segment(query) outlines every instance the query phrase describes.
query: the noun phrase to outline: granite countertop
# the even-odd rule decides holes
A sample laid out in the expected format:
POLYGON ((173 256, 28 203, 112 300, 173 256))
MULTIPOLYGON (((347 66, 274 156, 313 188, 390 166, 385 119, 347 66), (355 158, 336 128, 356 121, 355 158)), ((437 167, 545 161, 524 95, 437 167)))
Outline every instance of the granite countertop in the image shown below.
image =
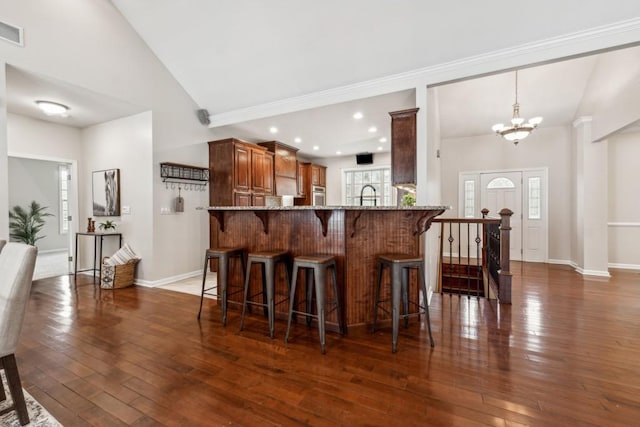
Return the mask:
POLYGON ((206 209, 209 210, 245 211, 263 211, 267 210, 280 211, 309 210, 386 210, 390 211, 413 210, 419 211, 430 210, 447 210, 451 209, 451 206, 416 206, 408 207, 386 206, 211 206, 206 209))

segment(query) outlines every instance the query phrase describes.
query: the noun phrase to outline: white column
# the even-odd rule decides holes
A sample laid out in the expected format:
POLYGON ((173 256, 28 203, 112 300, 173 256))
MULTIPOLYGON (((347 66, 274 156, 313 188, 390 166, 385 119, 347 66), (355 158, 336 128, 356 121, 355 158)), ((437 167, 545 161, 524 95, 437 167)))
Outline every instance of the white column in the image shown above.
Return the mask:
POLYGON ((428 205, 428 133, 427 128, 428 106, 427 90, 426 86, 417 86, 415 90, 416 102, 416 107, 419 108, 416 118, 416 205, 428 205))
POLYGON ((608 231, 607 227, 608 213, 608 157, 607 141, 592 142, 592 117, 581 117, 574 122, 575 163, 575 209, 573 213, 575 220, 574 241, 572 247, 575 248, 574 259, 576 270, 582 274, 609 277, 608 266, 608 231))
POLYGON ((0 61, 0 237, 9 241, 8 215, 9 207, 8 184, 8 142, 7 119, 7 106, 6 102, 7 96, 6 73, 6 64, 0 61))
MULTIPOLYGON (((418 86, 416 90, 416 105, 419 109, 417 117, 416 140, 416 154, 417 168, 416 185, 417 189, 416 200, 416 205, 441 205, 440 165, 437 153, 440 138, 439 131, 439 118, 437 102, 437 93, 436 89, 427 90, 426 86, 418 86)), ((426 233, 424 237, 424 247, 427 288, 430 296, 437 283, 439 240, 439 226, 433 226, 426 233)))

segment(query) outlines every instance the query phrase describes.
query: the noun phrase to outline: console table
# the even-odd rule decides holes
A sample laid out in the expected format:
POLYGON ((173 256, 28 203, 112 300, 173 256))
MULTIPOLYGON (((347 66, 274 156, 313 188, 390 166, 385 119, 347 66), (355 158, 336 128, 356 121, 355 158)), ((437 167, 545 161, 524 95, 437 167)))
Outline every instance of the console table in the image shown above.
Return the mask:
POLYGON ((102 263, 102 258, 103 242, 105 237, 118 237, 119 241, 119 249, 122 245, 122 234, 120 233, 82 232, 76 232, 75 243, 74 272, 74 280, 75 280, 78 272, 93 271, 94 282, 95 280, 95 273, 98 272, 98 276, 101 277, 102 263), (94 248, 93 267, 88 269, 78 270, 77 264, 78 262, 78 256, 79 236, 84 236, 93 237, 94 248), (96 269, 96 257, 99 252, 98 263, 99 267, 96 269))

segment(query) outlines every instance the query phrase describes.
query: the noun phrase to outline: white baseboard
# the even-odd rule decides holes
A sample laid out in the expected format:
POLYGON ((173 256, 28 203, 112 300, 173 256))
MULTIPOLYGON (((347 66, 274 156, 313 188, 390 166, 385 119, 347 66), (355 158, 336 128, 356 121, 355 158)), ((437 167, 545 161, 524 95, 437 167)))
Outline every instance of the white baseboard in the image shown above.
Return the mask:
POLYGON ((178 281, 186 279, 200 275, 202 275, 202 270, 198 270, 186 273, 161 279, 153 281, 137 279, 133 282, 136 285, 153 288, 161 286, 178 281))
POLYGON ((586 270, 576 265, 574 268, 576 271, 582 275, 586 276, 590 276, 603 277, 610 278, 611 276, 609 272, 608 271, 590 270, 586 270))
POLYGON ((608 266, 610 268, 622 269, 635 270, 640 270, 640 265, 634 264, 629 264, 613 263, 609 263, 608 266))
POLYGON ((548 259, 547 262, 549 264, 567 265, 571 266, 575 268, 576 266, 572 261, 566 260, 552 259, 548 259))

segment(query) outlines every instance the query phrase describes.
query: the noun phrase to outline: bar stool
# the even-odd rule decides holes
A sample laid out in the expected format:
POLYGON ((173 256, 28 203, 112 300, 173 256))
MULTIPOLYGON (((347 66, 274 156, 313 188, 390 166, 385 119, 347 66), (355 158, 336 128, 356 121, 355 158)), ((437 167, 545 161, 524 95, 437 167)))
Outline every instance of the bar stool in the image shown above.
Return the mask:
POLYGON ((328 255, 303 255, 294 257, 292 280, 290 295, 289 313, 287 330, 284 343, 288 342, 292 318, 294 314, 301 314, 306 316, 307 325, 310 326, 312 317, 317 319, 322 354, 325 354, 325 315, 337 309, 339 329, 341 335, 345 334, 345 326, 340 304, 337 283, 337 271, 335 257, 328 255), (295 299, 295 295, 297 284, 297 275, 300 268, 306 270, 306 295, 305 300, 296 304, 295 299), (331 275, 335 300, 326 302, 326 275, 327 269, 331 269, 331 275), (317 314, 312 314, 312 306, 315 288, 317 314), (306 305, 306 312, 295 310, 296 306, 303 303, 306 305), (328 303, 334 307, 328 312, 324 309, 328 303))
POLYGON ((291 273, 291 259, 288 251, 281 251, 266 251, 249 253, 247 261, 247 273, 245 279, 243 307, 240 328, 241 332, 243 330, 246 310, 248 305, 255 305, 264 307, 265 313, 268 317, 269 325, 270 337, 274 338, 275 320, 275 306, 287 300, 289 298, 279 301, 276 305, 275 298, 275 281, 276 265, 280 263, 284 264, 287 277, 287 286, 289 286, 291 273), (249 296, 249 288, 251 272, 251 268, 254 263, 260 264, 262 273, 262 291, 249 296), (262 304, 251 300, 259 295, 263 295, 263 300, 262 304))
POLYGON ((428 302, 424 271, 424 262, 422 258, 406 254, 391 253, 389 254, 383 254, 378 256, 378 276, 375 299, 373 318, 373 331, 376 331, 377 313, 379 308, 385 308, 380 306, 380 292, 383 269, 386 267, 390 268, 391 290, 392 324, 392 351, 394 354, 397 350, 399 320, 401 317, 405 319, 405 327, 408 327, 408 316, 416 314, 421 314, 423 309, 426 317, 431 348, 435 346, 431 330, 428 302), (419 283, 423 296, 423 305, 412 301, 411 304, 416 305, 419 311, 410 313, 408 312, 409 303, 408 295, 409 281, 409 269, 418 269, 419 283), (400 315, 400 305, 401 293, 403 304, 403 315, 400 315))
POLYGON ((200 303, 200 307, 197 318, 200 319, 204 296, 207 295, 222 299, 222 324, 226 327, 228 297, 242 292, 242 286, 233 286, 240 289, 228 294, 228 280, 229 262, 231 258, 239 258, 241 262, 243 281, 246 276, 246 268, 245 263, 246 253, 246 249, 241 247, 232 247, 228 248, 222 247, 207 249, 205 253, 202 287, 200 303), (209 261, 214 258, 218 260, 217 286, 213 286, 205 288, 206 279, 209 268, 209 261))

